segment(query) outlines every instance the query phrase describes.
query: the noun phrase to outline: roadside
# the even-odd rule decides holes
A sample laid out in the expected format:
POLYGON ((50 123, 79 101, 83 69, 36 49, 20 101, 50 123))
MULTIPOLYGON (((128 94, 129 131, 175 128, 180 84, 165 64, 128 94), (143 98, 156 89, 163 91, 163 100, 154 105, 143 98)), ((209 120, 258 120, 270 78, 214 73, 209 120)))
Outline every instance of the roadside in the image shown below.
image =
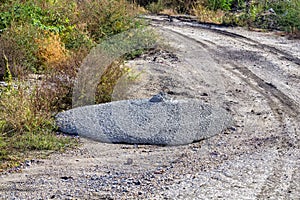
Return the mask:
POLYGON ((128 63, 134 70, 142 72, 136 84, 130 86, 127 93, 122 94, 122 87, 115 92, 122 98, 147 98, 163 89, 175 98, 196 98, 226 108, 234 116, 235 126, 223 133, 203 141, 189 145, 169 147, 104 144, 82 139, 83 145, 78 150, 52 155, 50 159, 34 162, 20 174, 2 174, 0 180, 0 198, 7 199, 69 199, 73 198, 82 199, 192 199, 196 198, 205 199, 264 199, 268 198, 287 199, 294 199, 300 196, 300 178, 299 123, 300 75, 299 60, 300 44, 298 40, 293 41, 267 33, 257 33, 234 28, 198 27, 177 21, 170 22, 164 17, 155 17, 156 19, 152 24, 172 48, 153 52, 128 63))
MULTIPOLYGON (((146 43, 156 40, 155 34, 143 32, 144 22, 135 17, 140 14, 149 12, 171 14, 179 13, 196 15, 192 19, 208 23, 200 25, 192 21, 190 16, 186 15, 168 17, 167 21, 174 21, 176 25, 200 26, 208 28, 212 27, 216 24, 238 25, 262 31, 267 30, 280 30, 285 32, 276 32, 280 35, 289 34, 296 38, 299 33, 299 1, 295 0, 287 1, 224 1, 206 0, 202 1, 192 0, 153 1, 107 0, 99 2, 86 0, 73 2, 72 4, 65 0, 57 2, 42 2, 32 0, 23 2, 15 1, 3 1, 0 7, 0 77, 0 171, 19 165, 34 150, 59 151, 76 144, 76 140, 56 134, 56 126, 53 119, 53 114, 72 108, 74 83, 79 68, 91 49, 108 37, 121 35, 131 29, 137 29, 141 31, 140 37, 133 36, 135 42, 139 42, 143 38, 146 43)), ((100 103, 112 101, 111 94, 117 80, 124 74, 128 73, 130 79, 134 81, 141 73, 131 73, 129 68, 120 67, 121 59, 106 67, 101 78, 94 76, 95 82, 99 83, 95 93, 95 103, 100 103)), ((140 49, 131 53, 125 57, 134 57, 144 51, 140 49)), ((218 30, 222 34, 240 37, 236 34, 228 33, 218 30)), ((284 54, 283 57, 294 60, 291 56, 284 54)), ((270 48, 259 44, 254 45, 267 49, 270 48)), ((209 71, 214 75, 205 77, 215 77, 214 71, 209 71)), ((95 71, 87 70, 94 75, 95 71)), ((252 42, 256 43, 255 37, 252 42)), ((278 50, 272 49, 273 53, 278 50)), ((213 80, 204 80, 209 82, 213 80)))

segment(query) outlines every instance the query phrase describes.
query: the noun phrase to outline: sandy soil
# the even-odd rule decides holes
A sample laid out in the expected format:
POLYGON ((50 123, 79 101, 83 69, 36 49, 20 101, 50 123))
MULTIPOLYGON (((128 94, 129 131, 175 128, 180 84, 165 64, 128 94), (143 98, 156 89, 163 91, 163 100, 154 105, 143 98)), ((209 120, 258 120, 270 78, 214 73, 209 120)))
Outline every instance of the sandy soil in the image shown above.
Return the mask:
POLYGON ((120 84, 115 91, 115 98, 147 98, 163 90, 175 98, 196 98, 226 108, 232 115, 235 122, 232 128, 216 136, 200 142, 188 145, 168 147, 116 144, 103 144, 88 140, 82 139, 83 146, 74 151, 53 155, 48 160, 35 160, 29 163, 22 173, 8 173, 0 175, 0 199, 269 199, 298 199, 300 195, 300 138, 300 41, 277 36, 273 33, 250 32, 243 29, 199 25, 187 19, 148 16, 153 27, 158 31, 168 44, 168 50, 157 50, 127 63, 138 72, 142 72, 135 84, 124 90, 125 84, 120 84))

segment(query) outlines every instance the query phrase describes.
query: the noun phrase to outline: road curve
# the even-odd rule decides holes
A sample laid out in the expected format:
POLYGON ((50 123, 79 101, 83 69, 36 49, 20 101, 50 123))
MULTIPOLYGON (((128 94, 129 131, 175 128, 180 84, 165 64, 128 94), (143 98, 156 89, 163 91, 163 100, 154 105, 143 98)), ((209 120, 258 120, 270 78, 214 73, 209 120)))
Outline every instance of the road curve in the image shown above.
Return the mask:
POLYGON ((165 41, 165 49, 153 51, 126 64, 134 69, 142 72, 137 82, 128 86, 122 82, 116 87, 114 97, 118 99, 133 98, 148 98, 162 90, 166 91, 174 98, 195 98, 225 109, 231 113, 234 119, 234 126, 226 131, 206 140, 184 146, 168 147, 116 144, 103 144, 83 139, 83 146, 77 150, 53 155, 49 160, 34 160, 19 174, 6 173, 0 176, 0 199, 64 199, 69 198, 86 199, 229 199, 297 199, 300 195, 300 144, 299 140, 300 126, 300 44, 298 40, 291 41, 273 34, 252 32, 241 29, 199 24, 189 18, 175 17, 171 20, 164 16, 148 16, 150 23, 165 41))

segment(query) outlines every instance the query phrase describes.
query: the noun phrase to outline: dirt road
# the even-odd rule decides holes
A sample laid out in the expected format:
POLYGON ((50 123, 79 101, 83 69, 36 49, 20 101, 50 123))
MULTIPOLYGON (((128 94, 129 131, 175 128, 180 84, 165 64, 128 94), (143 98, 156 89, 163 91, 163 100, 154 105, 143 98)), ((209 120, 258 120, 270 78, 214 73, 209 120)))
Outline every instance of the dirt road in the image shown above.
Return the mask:
POLYGON ((168 147, 104 144, 82 139, 84 144, 80 149, 62 154, 56 154, 47 160, 34 161, 20 174, 4 174, 0 176, 0 199, 146 199, 299 199, 300 193, 300 40, 290 40, 277 36, 273 33, 265 33, 251 32, 237 28, 216 27, 209 25, 199 25, 188 19, 151 16, 151 23, 169 45, 168 50, 154 51, 127 64, 136 70, 142 72, 137 82, 128 89, 124 90, 124 84, 120 84, 115 91, 115 98, 147 98, 163 89, 175 98, 196 98, 226 108, 232 115, 235 122, 232 128, 216 136, 200 142, 183 146, 168 147))

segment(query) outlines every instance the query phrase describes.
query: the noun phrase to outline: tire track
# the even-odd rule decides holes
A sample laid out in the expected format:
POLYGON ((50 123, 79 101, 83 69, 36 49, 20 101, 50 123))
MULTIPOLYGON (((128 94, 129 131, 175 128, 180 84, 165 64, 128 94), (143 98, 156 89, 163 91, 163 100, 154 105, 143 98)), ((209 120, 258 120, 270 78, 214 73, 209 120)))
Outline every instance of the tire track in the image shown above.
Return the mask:
POLYGON ((235 33, 230 32, 225 30, 217 29, 223 27, 227 27, 211 23, 201 23, 196 20, 191 18, 187 16, 179 16, 161 15, 164 17, 161 19, 156 19, 149 17, 143 17, 146 19, 150 19, 150 20, 159 24, 166 23, 168 23, 168 25, 180 27, 191 27, 197 29, 202 29, 206 30, 232 38, 236 39, 243 43, 259 49, 267 50, 275 55, 281 54, 281 58, 294 63, 298 65, 300 65, 300 58, 294 56, 289 53, 279 49, 275 47, 264 44, 261 43, 248 37, 235 33), (173 22, 173 18, 178 20, 184 23, 173 22))
MULTIPOLYGON (((248 85, 252 85, 252 88, 259 92, 260 93, 268 99, 272 108, 272 110, 280 116, 281 116, 282 109, 279 108, 276 102, 273 101, 271 97, 273 97, 280 101, 282 105, 283 108, 284 106, 288 115, 294 118, 299 118, 300 115, 299 104, 292 99, 287 96, 281 91, 278 89, 271 83, 262 79, 246 67, 242 67, 232 62, 229 63, 244 76, 247 77, 257 83, 257 85, 265 91, 258 90, 258 89, 245 78, 244 78, 232 70, 228 68, 225 69, 229 70, 240 78, 244 80, 243 81, 247 82, 248 85)), ((167 29, 163 30, 168 31, 178 35, 196 43, 207 49, 211 49, 208 45, 194 38, 192 38, 186 35, 176 31, 167 29)), ((215 57, 214 58, 218 63, 223 62, 215 57)), ((217 52, 210 50, 213 55, 217 52)))
MULTIPOLYGON (((296 167, 299 163, 297 160, 299 159, 297 151, 299 150, 299 142, 297 134, 300 112, 298 103, 286 95, 273 84, 261 78, 245 66, 237 64, 233 62, 226 62, 232 67, 224 67, 225 70, 229 71, 244 82, 255 91, 261 94, 267 100, 268 104, 280 125, 281 129, 279 132, 280 136, 280 142, 277 147, 278 151, 277 155, 274 161, 272 172, 266 179, 264 184, 262 185, 260 193, 257 196, 258 199, 262 199, 279 196, 283 193, 288 193, 292 184, 292 179, 299 171, 296 167), (288 185, 285 191, 279 191, 280 185, 284 189, 283 185, 288 185), (291 122, 286 126, 286 120, 291 122), (289 180, 289 183, 285 182, 289 180)), ((210 45, 204 43, 181 32, 164 28, 163 30, 184 38, 205 48, 212 55, 216 55, 216 53, 210 45)), ((291 62, 299 64, 299 60, 284 52, 275 48, 260 44, 255 45, 244 42, 246 44, 258 48, 262 48, 265 50, 269 50, 275 54, 281 54, 291 62)), ((216 32, 230 37, 246 39, 245 37, 240 37, 235 35, 227 34, 227 32, 217 30, 216 32)), ((213 58, 219 63, 224 63, 221 58, 213 58)))

